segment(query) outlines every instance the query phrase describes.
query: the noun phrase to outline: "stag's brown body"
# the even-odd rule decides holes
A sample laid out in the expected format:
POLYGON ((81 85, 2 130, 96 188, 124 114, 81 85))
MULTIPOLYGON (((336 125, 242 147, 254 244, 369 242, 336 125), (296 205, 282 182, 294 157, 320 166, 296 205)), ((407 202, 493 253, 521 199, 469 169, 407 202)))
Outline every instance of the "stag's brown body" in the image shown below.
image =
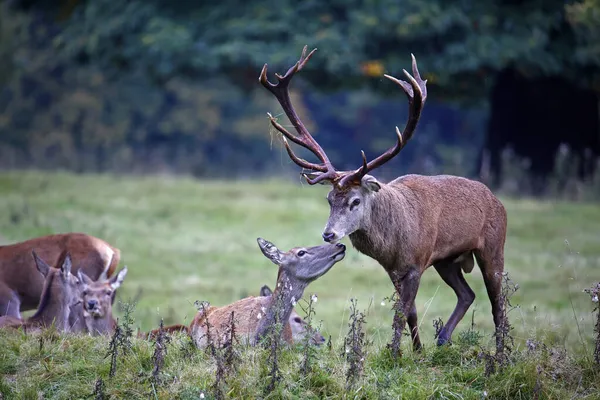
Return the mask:
POLYGON ((41 296, 44 280, 37 270, 34 262, 31 257, 32 250, 36 251, 39 256, 51 265, 61 265, 60 257, 68 251, 72 256, 74 274, 80 268, 91 278, 95 280, 112 276, 120 260, 120 251, 102 240, 82 233, 68 233, 45 236, 10 245, 0 246, 0 315, 7 315, 20 318, 20 312, 36 308, 41 296))
MULTIPOLYGON (((451 340, 452 332, 474 300, 475 295, 464 278, 463 272, 471 272, 475 258, 482 272, 490 300, 496 329, 500 329, 504 318, 501 291, 507 218, 505 208, 486 186, 476 181, 449 175, 434 176, 406 175, 385 185, 367 173, 384 164, 399 153, 415 132, 427 95, 426 81, 421 79, 414 56, 412 60, 413 76, 404 70, 408 82, 384 75, 401 87, 409 100, 409 116, 403 133, 396 127, 397 141, 395 145, 368 163, 364 153, 362 166, 353 171, 336 171, 325 152, 309 133, 294 110, 290 100, 288 86, 294 74, 303 68, 316 49, 307 55, 305 46, 300 60, 283 75, 277 75, 278 82, 274 85, 266 78, 266 64, 261 73, 260 81, 278 100, 298 135, 293 135, 269 115, 272 125, 281 133, 288 155, 299 166, 313 172, 304 176, 309 184, 326 183, 333 185, 328 197, 331 213, 322 236, 325 241, 336 242, 347 236, 359 251, 377 260, 387 271, 399 295, 398 312, 394 321, 395 335, 392 348, 399 351, 399 339, 407 321, 410 329, 414 347, 420 348, 415 300, 422 273, 432 264, 442 278, 456 293, 458 300, 456 308, 438 337, 438 345, 451 340), (288 140, 308 149, 319 159, 321 163, 313 163, 296 156, 289 144, 288 140)), ((503 351, 501 335, 497 335, 497 351, 503 351)))

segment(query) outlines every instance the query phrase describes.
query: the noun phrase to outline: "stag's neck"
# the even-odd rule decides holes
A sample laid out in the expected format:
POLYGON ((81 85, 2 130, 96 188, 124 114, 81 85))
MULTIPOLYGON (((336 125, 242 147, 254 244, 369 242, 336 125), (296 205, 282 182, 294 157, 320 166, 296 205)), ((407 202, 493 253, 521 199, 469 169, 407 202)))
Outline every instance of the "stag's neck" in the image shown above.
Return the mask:
POLYGON ((376 260, 387 269, 398 263, 402 253, 403 247, 409 243, 410 231, 414 232, 418 225, 415 205, 411 195, 407 192, 406 188, 388 184, 383 184, 381 188, 370 200, 370 212, 366 215, 362 228, 349 235, 352 245, 360 252, 376 260))
POLYGON ((277 285, 274 291, 263 317, 259 322, 256 334, 256 343, 270 334, 277 324, 281 324, 277 335, 279 340, 296 302, 302 297, 307 284, 297 280, 290 279, 286 272, 280 269, 277 285))

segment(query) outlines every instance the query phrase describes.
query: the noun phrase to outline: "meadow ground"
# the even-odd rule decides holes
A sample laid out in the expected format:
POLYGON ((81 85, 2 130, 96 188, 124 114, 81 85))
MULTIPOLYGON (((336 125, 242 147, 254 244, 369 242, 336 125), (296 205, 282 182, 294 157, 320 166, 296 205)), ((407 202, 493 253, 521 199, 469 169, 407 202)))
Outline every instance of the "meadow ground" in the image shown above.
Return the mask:
MULTIPOLYGON (((165 324, 190 322, 196 311, 194 300, 207 300, 213 305, 223 305, 249 295, 256 295, 263 284, 275 285, 276 267, 262 255, 256 243, 257 236, 270 240, 281 249, 321 244, 320 234, 328 216, 327 188, 319 185, 315 187, 279 180, 218 182, 169 177, 144 177, 28 172, 3 172, 0 178, 0 245, 57 232, 80 231, 103 238, 122 250, 122 265, 128 265, 129 273, 117 297, 124 301, 136 299, 135 324, 143 330, 155 328, 163 317, 165 324)), ((563 346, 574 354, 593 353, 593 322, 591 297, 581 291, 600 280, 600 205, 502 198, 508 213, 508 232, 505 269, 519 288, 511 302, 519 307, 510 313, 517 345, 523 347, 526 339, 535 338, 550 346, 563 346)), ((386 273, 375 261, 356 252, 345 238, 350 248, 345 259, 307 289, 305 296, 318 293, 317 319, 322 321, 321 331, 336 343, 346 333, 350 299, 356 298, 360 309, 366 312, 367 337, 376 349, 384 347, 391 337, 392 307, 384 299, 392 294, 393 288, 386 273)), ((439 317, 446 321, 455 306, 456 296, 431 267, 423 276, 417 299, 422 342, 431 349, 434 343, 433 320, 439 317)), ((479 268, 465 277, 477 295, 471 310, 457 328, 455 335, 474 324, 474 329, 484 334, 484 343, 492 342, 493 325, 489 303, 479 268)), ((0 338, 8 346, 15 341, 3 333, 0 338)))

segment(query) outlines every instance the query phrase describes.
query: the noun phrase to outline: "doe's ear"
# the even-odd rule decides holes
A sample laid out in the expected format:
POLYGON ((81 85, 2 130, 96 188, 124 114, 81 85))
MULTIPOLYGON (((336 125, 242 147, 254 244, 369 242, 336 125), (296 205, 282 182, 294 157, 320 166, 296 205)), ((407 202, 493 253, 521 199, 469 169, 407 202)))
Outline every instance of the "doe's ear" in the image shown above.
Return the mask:
POLYGON ((110 285, 113 290, 115 290, 119 287, 120 287, 123 282, 128 271, 126 265, 117 275, 112 277, 109 281, 110 285))
POLYGON ((275 265, 281 265, 282 259, 282 252, 272 243, 262 238, 257 238, 258 244, 263 254, 272 261, 275 265))
POLYGON ((36 264, 36 266, 39 272, 45 277, 47 277, 48 273, 50 272, 50 268, 51 268, 45 261, 40 258, 34 250, 32 250, 32 257, 33 257, 36 264))
POLYGON ((372 176, 367 174, 367 175, 363 176, 361 180, 361 186, 370 191, 375 192, 379 191, 381 189, 381 185, 376 178, 372 176))
POLYGON ((68 278, 72 268, 72 263, 70 253, 67 253, 63 262, 60 268, 63 278, 68 278))
POLYGON ((265 285, 261 287, 260 292, 260 296, 267 297, 265 296, 270 296, 273 294, 272 290, 267 286, 269 285, 265 285))

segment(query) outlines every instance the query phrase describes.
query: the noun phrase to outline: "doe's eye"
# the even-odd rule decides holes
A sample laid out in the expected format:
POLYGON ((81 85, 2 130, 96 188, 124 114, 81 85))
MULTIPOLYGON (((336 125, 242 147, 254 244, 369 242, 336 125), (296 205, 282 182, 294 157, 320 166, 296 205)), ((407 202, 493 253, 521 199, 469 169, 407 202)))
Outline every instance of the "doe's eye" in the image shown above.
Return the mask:
POLYGON ((359 205, 361 201, 359 200, 361 199, 357 198, 353 200, 351 204, 354 207, 359 205))
POLYGON ((303 322, 301 321, 303 320, 299 317, 295 317, 294 320, 294 322, 299 323, 303 322))
POLYGON ((306 251, 302 250, 300 250, 297 254, 298 257, 301 257, 305 255, 306 253, 306 251))

